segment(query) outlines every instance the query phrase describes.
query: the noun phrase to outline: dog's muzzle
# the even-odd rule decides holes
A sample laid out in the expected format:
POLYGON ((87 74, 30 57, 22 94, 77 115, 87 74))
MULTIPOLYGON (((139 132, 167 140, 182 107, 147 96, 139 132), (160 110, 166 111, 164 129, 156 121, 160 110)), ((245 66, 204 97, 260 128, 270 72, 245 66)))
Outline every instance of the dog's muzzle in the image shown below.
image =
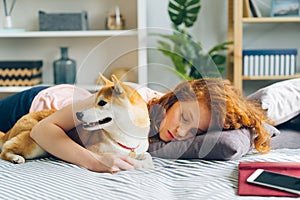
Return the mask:
POLYGON ((96 121, 98 122, 83 122, 83 127, 85 128, 89 128, 100 125, 105 124, 111 121, 113 119, 110 117, 108 117, 101 120, 96 121))
POLYGON ((112 118, 111 117, 107 117, 94 122, 87 122, 83 120, 84 114, 81 112, 77 112, 76 115, 77 119, 82 122, 83 122, 83 127, 86 128, 92 128, 92 127, 108 123, 108 122, 112 121, 112 118))

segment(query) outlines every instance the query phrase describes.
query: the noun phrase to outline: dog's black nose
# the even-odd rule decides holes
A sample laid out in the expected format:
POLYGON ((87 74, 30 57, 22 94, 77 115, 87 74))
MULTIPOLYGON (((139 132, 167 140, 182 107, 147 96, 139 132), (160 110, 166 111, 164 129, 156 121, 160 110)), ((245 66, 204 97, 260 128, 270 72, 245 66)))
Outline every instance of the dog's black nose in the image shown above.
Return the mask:
POLYGON ((82 112, 76 112, 76 116, 78 120, 81 120, 84 115, 82 112))

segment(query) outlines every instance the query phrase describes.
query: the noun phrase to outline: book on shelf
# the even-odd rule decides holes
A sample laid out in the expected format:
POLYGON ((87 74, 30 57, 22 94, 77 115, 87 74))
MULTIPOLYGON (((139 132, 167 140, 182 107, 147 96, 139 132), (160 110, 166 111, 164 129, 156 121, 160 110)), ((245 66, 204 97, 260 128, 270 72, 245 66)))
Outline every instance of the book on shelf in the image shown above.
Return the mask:
POLYGON ((294 75, 296 71, 296 63, 297 49, 249 49, 247 50, 243 50, 243 75, 246 76, 283 76, 294 75))
POLYGON ((252 16, 251 13, 250 7, 249 0, 243 0, 243 17, 247 18, 252 16))
POLYGON ((257 3, 256 0, 248 0, 249 2, 250 11, 251 11, 253 17, 262 17, 262 15, 259 8, 257 3))
POLYGON ((300 162, 240 162, 238 168, 239 172, 238 179, 238 195, 247 196, 270 196, 293 197, 299 197, 299 195, 279 190, 262 186, 252 184, 247 182, 247 178, 257 169, 262 169, 266 170, 280 173, 293 176, 300 177, 300 162))

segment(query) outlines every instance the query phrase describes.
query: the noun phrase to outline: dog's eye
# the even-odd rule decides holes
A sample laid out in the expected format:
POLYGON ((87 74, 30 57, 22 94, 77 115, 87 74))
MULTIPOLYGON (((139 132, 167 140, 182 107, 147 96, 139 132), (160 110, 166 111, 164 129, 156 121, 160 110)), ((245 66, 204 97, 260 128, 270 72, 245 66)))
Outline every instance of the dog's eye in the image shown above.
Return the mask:
POLYGON ((107 102, 103 100, 100 100, 98 103, 99 106, 103 106, 107 104, 107 102))

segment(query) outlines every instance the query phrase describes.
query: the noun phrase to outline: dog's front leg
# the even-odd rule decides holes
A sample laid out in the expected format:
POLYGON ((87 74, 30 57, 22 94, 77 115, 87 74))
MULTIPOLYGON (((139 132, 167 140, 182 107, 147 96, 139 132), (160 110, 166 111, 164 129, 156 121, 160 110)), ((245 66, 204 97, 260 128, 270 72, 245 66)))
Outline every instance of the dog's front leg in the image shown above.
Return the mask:
POLYGON ((152 156, 147 152, 143 153, 145 154, 139 154, 136 156, 134 162, 135 160, 135 167, 138 168, 152 168, 150 169, 154 168, 153 159, 152 161, 152 156))

